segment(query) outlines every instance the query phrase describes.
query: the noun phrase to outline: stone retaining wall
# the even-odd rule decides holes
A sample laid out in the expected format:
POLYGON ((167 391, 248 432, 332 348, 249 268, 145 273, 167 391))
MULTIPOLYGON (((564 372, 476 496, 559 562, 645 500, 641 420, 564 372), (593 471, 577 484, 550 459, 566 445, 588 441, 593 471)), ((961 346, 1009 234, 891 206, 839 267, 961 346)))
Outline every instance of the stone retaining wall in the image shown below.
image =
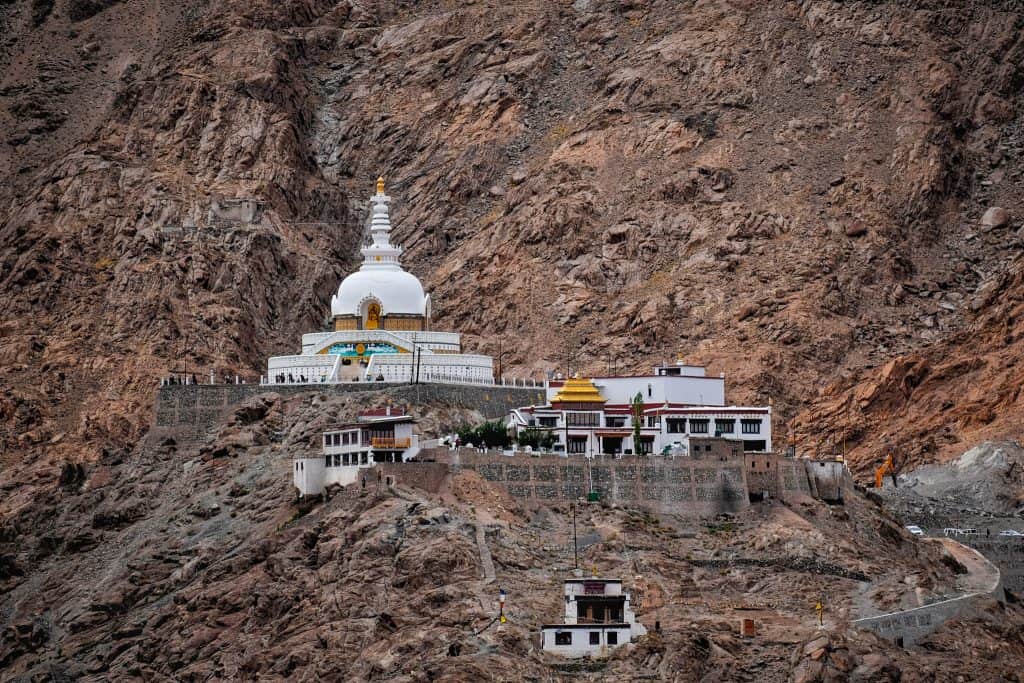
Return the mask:
POLYGON ((706 516, 738 512, 750 507, 750 492, 760 494, 766 489, 772 499, 785 501, 813 497, 812 462, 790 459, 771 454, 677 458, 627 456, 620 458, 593 458, 533 455, 521 453, 511 456, 468 449, 452 450, 442 448, 421 450, 418 459, 448 464, 453 472, 473 470, 486 480, 502 486, 512 498, 544 504, 570 502, 586 497, 593 489, 605 502, 644 508, 661 513, 706 516))
MULTIPOLYGON (((975 592, 915 608, 878 616, 859 619, 852 622, 856 627, 873 631, 884 638, 905 647, 910 647, 926 636, 934 632, 949 619, 969 614, 974 608, 976 598, 990 596, 1001 598, 1005 578, 1000 570, 996 584, 986 592, 975 592)), ((989 542, 982 541, 969 545, 992 564, 999 567, 980 546, 987 546, 989 542)))
POLYGON ((1000 588, 1004 588, 1020 596, 1024 596, 1024 539, 1017 537, 995 537, 991 538, 979 537, 975 540, 968 536, 956 539, 961 543, 975 549, 999 569, 1001 578, 1000 588))
POLYGON ((711 460, 704 461, 688 458, 625 457, 617 459, 568 458, 556 456, 503 456, 460 451, 451 456, 450 464, 453 471, 474 470, 487 480, 501 486, 514 498, 544 504, 585 498, 590 490, 597 491, 603 501, 646 508, 656 512, 708 516, 726 512, 737 512, 749 507, 743 459, 711 460))
POLYGON ((935 631, 949 619, 963 614, 970 606, 970 601, 978 594, 973 594, 935 603, 916 608, 880 616, 860 619, 853 622, 857 627, 873 631, 882 637, 906 647, 912 646, 919 640, 935 631))
POLYGON ((435 494, 441 491, 450 472, 449 466, 443 463, 419 462, 408 462, 404 463, 379 463, 373 468, 380 471, 382 478, 390 476, 396 484, 415 488, 435 494))
POLYGON ((462 470, 473 470, 517 499, 542 504, 577 501, 595 490, 605 502, 644 508, 661 513, 703 516, 738 512, 750 506, 750 492, 768 491, 772 499, 791 500, 813 496, 811 461, 795 460, 772 454, 673 458, 656 456, 626 456, 618 458, 592 458, 518 453, 512 456, 469 449, 428 448, 421 451, 417 459, 446 464, 453 473, 462 470))
POLYGON ((407 403, 412 405, 441 404, 478 410, 489 419, 504 417, 512 408, 544 402, 544 389, 540 388, 446 384, 342 383, 317 385, 268 385, 246 384, 206 385, 182 385, 161 387, 156 398, 154 429, 157 433, 168 432, 180 440, 193 440, 201 437, 222 419, 227 410, 256 395, 270 393, 291 396, 309 393, 344 394, 362 392, 383 392, 395 403, 407 403))

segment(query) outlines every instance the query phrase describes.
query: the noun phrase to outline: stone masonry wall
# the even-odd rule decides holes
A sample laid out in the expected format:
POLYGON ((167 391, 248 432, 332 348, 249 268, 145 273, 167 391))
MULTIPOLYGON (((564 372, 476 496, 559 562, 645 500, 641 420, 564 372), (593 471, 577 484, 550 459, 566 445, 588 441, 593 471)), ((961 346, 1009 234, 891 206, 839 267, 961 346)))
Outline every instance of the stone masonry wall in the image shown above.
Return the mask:
POLYGON ((603 501, 646 508, 661 513, 709 516, 726 512, 737 512, 749 507, 743 459, 625 457, 617 459, 568 458, 556 456, 507 456, 461 451, 449 456, 453 471, 474 470, 487 480, 503 487, 515 498, 546 504, 585 497, 590 490, 598 491, 603 501))
POLYGON ((383 392, 394 402, 421 405, 431 403, 476 409, 489 419, 504 417, 512 408, 544 402, 544 389, 537 388, 440 384, 342 383, 317 385, 269 385, 245 384, 168 386, 160 388, 156 399, 154 429, 155 434, 173 434, 177 439, 186 441, 200 438, 218 422, 229 409, 254 396, 265 393, 275 393, 287 396, 315 392, 333 394, 376 391, 383 392))
POLYGON ((1001 578, 1000 587, 1008 590, 1019 596, 1024 596, 1024 539, 1017 537, 997 537, 987 538, 982 535, 976 538, 966 537, 958 538, 959 542, 973 548, 979 552, 1000 570, 1001 578))
POLYGON ((415 488, 435 494, 441 491, 446 480, 450 473, 449 466, 442 463, 422 462, 408 462, 404 463, 379 463, 373 468, 380 471, 382 477, 392 476, 396 484, 415 488))
POLYGON ((891 614, 857 620, 854 623, 857 627, 873 631, 885 639, 900 643, 905 647, 909 647, 925 636, 935 631, 950 618, 963 614, 968 609, 973 595, 944 601, 891 614))
POLYGON ((1010 556, 1020 557, 1020 545, 1003 546, 1002 541, 981 541, 962 544, 970 546, 1000 570, 998 582, 989 591, 972 593, 915 608, 878 616, 859 619, 852 622, 856 627, 873 631, 882 637, 907 647, 914 645, 921 639, 935 631, 950 619, 972 614, 979 598, 991 596, 1003 599, 1003 586, 1010 588, 1000 563, 997 559, 1001 553, 1009 552, 1010 556))

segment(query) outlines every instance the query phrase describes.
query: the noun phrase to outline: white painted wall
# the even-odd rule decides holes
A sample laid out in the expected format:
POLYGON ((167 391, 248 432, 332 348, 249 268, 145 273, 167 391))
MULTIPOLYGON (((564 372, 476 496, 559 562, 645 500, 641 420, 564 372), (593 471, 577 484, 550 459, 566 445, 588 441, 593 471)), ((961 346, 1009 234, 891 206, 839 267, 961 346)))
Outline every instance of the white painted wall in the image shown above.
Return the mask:
MULTIPOLYGON (((683 376, 678 377, 654 376, 643 376, 639 377, 599 377, 592 381, 609 404, 628 404, 638 392, 642 394, 645 403, 650 404, 676 403, 700 406, 725 406, 725 378, 715 377, 683 376)), ((557 394, 559 387, 549 387, 546 396, 548 403, 557 394)))
POLYGON ((309 458, 297 458, 292 460, 293 474, 293 482, 301 496, 322 494, 324 489, 324 457, 318 456, 309 458))
POLYGON ((543 650, 569 658, 578 658, 588 656, 598 657, 607 655, 615 648, 630 642, 630 629, 628 625, 595 625, 584 628, 563 628, 556 625, 542 627, 542 646, 543 650), (571 645, 556 645, 556 635, 561 632, 571 633, 571 645), (618 645, 608 646, 608 632, 613 632, 617 634, 618 645), (590 635, 593 631, 598 633, 599 645, 590 645, 590 635))

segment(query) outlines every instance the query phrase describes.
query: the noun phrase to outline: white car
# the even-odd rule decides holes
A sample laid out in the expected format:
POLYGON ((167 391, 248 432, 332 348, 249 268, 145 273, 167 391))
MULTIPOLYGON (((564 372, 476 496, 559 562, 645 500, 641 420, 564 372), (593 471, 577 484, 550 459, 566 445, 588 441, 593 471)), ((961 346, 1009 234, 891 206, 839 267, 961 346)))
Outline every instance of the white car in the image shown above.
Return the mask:
POLYGON ((923 530, 919 526, 915 525, 907 525, 905 528, 912 534, 916 536, 924 536, 925 534, 923 530))
POLYGON ((1002 530, 999 535, 1002 536, 1006 536, 1015 537, 1024 536, 1024 533, 1014 530, 1002 530))

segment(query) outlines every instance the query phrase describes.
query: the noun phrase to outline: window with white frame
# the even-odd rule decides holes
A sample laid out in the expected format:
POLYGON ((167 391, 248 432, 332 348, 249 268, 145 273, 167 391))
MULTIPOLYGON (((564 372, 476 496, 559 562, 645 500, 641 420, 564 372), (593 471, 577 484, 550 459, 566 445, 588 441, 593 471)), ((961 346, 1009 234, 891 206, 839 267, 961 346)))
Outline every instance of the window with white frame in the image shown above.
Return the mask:
POLYGON ((742 434, 759 434, 761 431, 761 419, 742 419, 741 424, 742 434))

